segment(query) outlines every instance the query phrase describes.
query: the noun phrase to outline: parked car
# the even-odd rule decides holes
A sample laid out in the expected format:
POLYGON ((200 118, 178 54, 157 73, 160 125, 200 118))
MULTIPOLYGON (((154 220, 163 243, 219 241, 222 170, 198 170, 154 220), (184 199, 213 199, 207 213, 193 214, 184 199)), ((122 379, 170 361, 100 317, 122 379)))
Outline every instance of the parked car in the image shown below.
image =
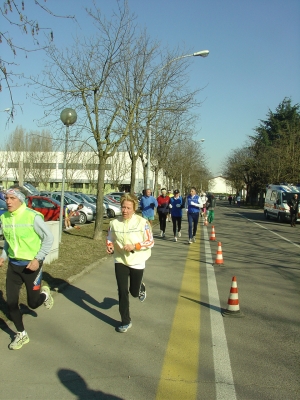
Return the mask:
MULTIPOLYGON (((109 196, 105 195, 103 201, 104 205, 106 208, 106 213, 108 218, 113 218, 116 216, 122 215, 121 214, 121 208, 120 203, 113 198, 109 196)), ((89 196, 93 201, 97 202, 97 196, 93 195, 89 195, 89 196)))
MULTIPOLYGON (((47 221, 58 221, 60 217, 60 210, 61 206, 59 202, 53 198, 51 198, 44 196, 27 196, 25 200, 27 207, 31 208, 39 212, 44 215, 44 219, 47 223, 47 221)), ((71 218, 71 225, 80 224, 80 213, 78 212, 73 216, 71 218)), ((63 216, 64 218, 64 211, 63 216)))
POLYGON ((104 199, 110 201, 110 202, 120 204, 120 201, 115 198, 112 196, 108 195, 104 195, 104 199))
POLYGON ((23 185, 23 186, 27 191, 30 195, 40 195, 39 189, 38 191, 32 184, 25 182, 23 185))
MULTIPOLYGON (((79 192, 67 192, 70 193, 79 199, 83 202, 90 204, 94 209, 96 213, 97 203, 97 195, 96 198, 93 198, 86 194, 79 192)), ((107 217, 107 206, 104 201, 103 206, 103 216, 106 217, 107 217)))
MULTIPOLYGON (((64 193, 64 205, 75 204, 80 205, 78 204, 83 204, 83 208, 79 211, 80 213, 80 224, 84 224, 84 223, 93 221, 95 218, 96 213, 93 210, 88 203, 84 203, 77 198, 68 193, 64 193)), ((61 192, 52 192, 51 197, 55 199, 60 202, 61 200, 61 192)))
POLYGON ((51 193, 53 192, 47 191, 40 191, 40 196, 42 196, 51 197, 51 193))
POLYGON ((121 207, 120 203, 111 202, 111 201, 104 199, 104 202, 107 208, 107 214, 108 218, 113 218, 116 216, 122 215, 121 208, 121 207))
POLYGON ((126 192, 110 192, 112 193, 108 193, 108 196, 112 197, 119 202, 120 202, 121 198, 125 193, 126 192))

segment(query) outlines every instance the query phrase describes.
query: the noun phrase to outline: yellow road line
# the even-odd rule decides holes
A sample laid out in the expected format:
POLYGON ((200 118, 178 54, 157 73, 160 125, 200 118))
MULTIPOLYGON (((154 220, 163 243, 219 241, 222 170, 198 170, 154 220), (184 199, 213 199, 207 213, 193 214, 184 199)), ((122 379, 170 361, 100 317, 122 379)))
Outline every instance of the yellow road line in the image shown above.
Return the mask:
POLYGON ((183 400, 186 399, 191 400, 196 399, 197 394, 198 380, 199 351, 200 347, 200 305, 198 301, 200 302, 200 246, 199 242, 200 236, 198 230, 197 242, 189 246, 181 287, 173 321, 171 332, 165 356, 160 379, 156 396, 156 400, 177 399, 183 400))

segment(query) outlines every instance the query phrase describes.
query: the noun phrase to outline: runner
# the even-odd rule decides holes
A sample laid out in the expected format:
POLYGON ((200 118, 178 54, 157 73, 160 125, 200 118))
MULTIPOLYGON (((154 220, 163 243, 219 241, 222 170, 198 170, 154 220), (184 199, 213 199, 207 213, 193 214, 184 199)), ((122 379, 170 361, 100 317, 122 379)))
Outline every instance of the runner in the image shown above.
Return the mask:
POLYGON ((25 344, 29 342, 29 337, 24 327, 22 316, 19 307, 19 291, 24 282, 27 290, 28 307, 35 309, 44 304, 47 309, 51 309, 53 305, 53 299, 48 286, 41 286, 42 276, 42 265, 46 255, 50 252, 53 241, 53 235, 44 221, 43 215, 31 209, 27 208, 25 203, 26 191, 21 187, 16 185, 6 191, 6 202, 8 210, 1 216, 4 238, 5 236, 4 247, 0 259, 0 267, 3 266, 4 261, 8 259, 8 265, 6 283, 7 303, 10 313, 11 318, 17 330, 15 338, 9 346, 10 350, 16 350, 21 348, 25 344))
POLYGON ((154 244, 151 228, 145 219, 135 214, 138 207, 138 199, 133 194, 125 194, 121 199, 122 217, 119 217, 110 222, 106 243, 108 254, 114 254, 115 264, 115 274, 118 288, 119 304, 119 310, 121 317, 121 325, 116 328, 119 333, 125 333, 132 325, 129 308, 129 291, 132 296, 139 299, 142 303, 146 298, 146 288, 143 282, 143 275, 146 260, 151 256, 151 249, 154 244), (128 289, 128 279, 131 283, 128 289))

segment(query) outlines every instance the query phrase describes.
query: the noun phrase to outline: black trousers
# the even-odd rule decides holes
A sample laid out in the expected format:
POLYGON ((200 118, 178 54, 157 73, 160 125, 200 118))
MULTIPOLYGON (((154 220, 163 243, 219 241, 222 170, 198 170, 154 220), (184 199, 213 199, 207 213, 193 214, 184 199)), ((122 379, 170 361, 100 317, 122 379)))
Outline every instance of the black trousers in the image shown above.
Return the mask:
POLYGON ((32 271, 22 266, 17 266, 9 262, 8 265, 6 280, 6 285, 7 303, 11 318, 18 332, 25 331, 19 306, 19 294, 22 284, 25 284, 27 292, 27 303, 30 308, 35 309, 39 307, 45 301, 46 295, 40 293, 40 286, 42 279, 42 262, 37 271, 32 271))
POLYGON ((291 226, 294 226, 296 224, 297 216, 297 211, 292 211, 291 213, 290 211, 291 221, 291 226))
POLYGON ((176 229, 178 233, 179 232, 181 231, 181 227, 182 217, 180 217, 172 216, 173 230, 174 236, 176 236, 176 229))
POLYGON ((168 213, 166 213, 158 212, 160 225, 160 230, 164 232, 162 233, 165 233, 166 227, 166 220, 168 213))
POLYGON ((119 303, 119 310, 121 317, 122 325, 127 325, 131 322, 129 307, 129 292, 135 298, 139 296, 140 289, 143 277, 144 269, 137 269, 131 268, 121 263, 115 263, 115 274, 117 282, 118 289, 119 303), (129 283, 129 289, 128 286, 128 281, 129 283))

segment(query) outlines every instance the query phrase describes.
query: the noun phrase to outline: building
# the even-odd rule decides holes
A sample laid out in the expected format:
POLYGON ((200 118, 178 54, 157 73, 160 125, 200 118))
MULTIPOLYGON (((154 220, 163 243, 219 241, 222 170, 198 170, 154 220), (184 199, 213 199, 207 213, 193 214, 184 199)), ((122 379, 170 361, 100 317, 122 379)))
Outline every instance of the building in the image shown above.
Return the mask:
MULTIPOLYGON (((6 189, 12 184, 21 181, 26 181, 31 183, 40 190, 60 190, 63 176, 64 152, 14 152, 0 151, 0 186, 6 189)), ((96 192, 98 175, 98 159, 93 152, 69 152, 66 156, 66 161, 65 184, 67 189, 75 189, 89 193, 96 192)), ((131 160, 127 152, 118 152, 114 156, 107 160, 104 180, 106 188, 125 189, 129 189, 131 184, 131 160)), ((137 159, 135 186, 134 191, 140 193, 144 188, 144 178, 142 161, 137 159)), ((150 186, 153 187, 154 183, 154 173, 150 168, 150 186)), ((163 184, 163 174, 160 173, 158 179, 158 186, 163 184)))
POLYGON ((235 190, 229 183, 222 175, 214 177, 210 179, 209 180, 209 187, 208 185, 209 190, 208 191, 213 193, 220 194, 235 194, 236 192, 235 190))

